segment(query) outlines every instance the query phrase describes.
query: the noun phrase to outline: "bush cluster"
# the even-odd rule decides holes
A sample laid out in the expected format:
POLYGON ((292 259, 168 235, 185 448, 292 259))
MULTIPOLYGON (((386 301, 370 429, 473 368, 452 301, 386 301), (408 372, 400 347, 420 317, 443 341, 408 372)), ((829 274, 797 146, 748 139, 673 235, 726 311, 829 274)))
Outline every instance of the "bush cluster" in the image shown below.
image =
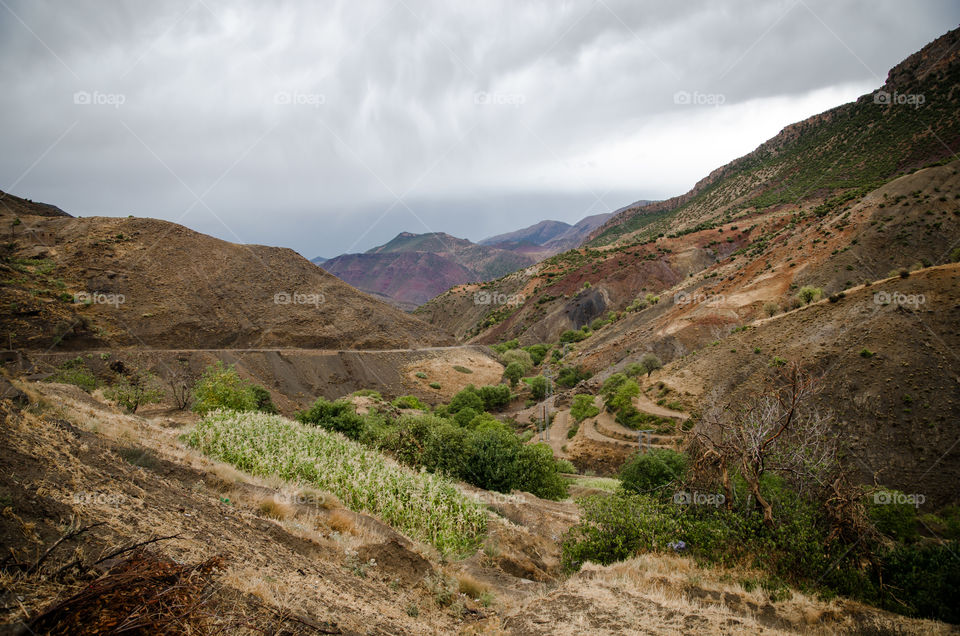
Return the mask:
POLYGON ((794 490, 786 481, 769 474, 762 479, 761 490, 776 508, 775 524, 766 525, 757 506, 751 506, 746 482, 737 475, 732 476, 733 502, 715 498, 719 493, 701 484, 701 493, 714 497, 715 505, 691 502, 697 486, 686 482, 688 460, 683 454, 670 451, 655 451, 634 457, 621 471, 622 486, 615 494, 580 499, 581 519, 562 539, 562 564, 569 571, 577 570, 585 561, 607 564, 645 552, 669 550, 680 541, 696 560, 726 566, 745 565, 765 571, 770 579, 825 594, 842 594, 910 616, 935 618, 951 622, 960 622, 960 607, 954 602, 960 592, 960 569, 955 566, 955 555, 960 543, 954 539, 934 542, 920 540, 916 535, 916 511, 912 506, 868 505, 869 513, 885 540, 864 535, 849 541, 834 533, 824 505, 794 490))
POLYGON ((276 408, 273 404, 269 393, 265 388, 248 382, 240 378, 233 365, 225 365, 219 360, 214 364, 208 366, 193 388, 193 410, 202 415, 218 409, 238 411, 262 411, 268 413, 276 413, 276 408))
POLYGON ((543 498, 560 499, 567 495, 567 483, 561 476, 551 449, 545 445, 527 445, 506 425, 489 413, 507 406, 511 397, 510 388, 504 385, 475 387, 470 385, 453 396, 449 404, 437 407, 434 412, 420 415, 407 414, 395 419, 372 410, 367 416, 359 416, 350 402, 343 400, 331 401, 319 397, 309 410, 297 414, 296 420, 341 433, 347 437, 388 453, 404 464, 464 481, 481 488, 502 492, 522 490, 543 498))

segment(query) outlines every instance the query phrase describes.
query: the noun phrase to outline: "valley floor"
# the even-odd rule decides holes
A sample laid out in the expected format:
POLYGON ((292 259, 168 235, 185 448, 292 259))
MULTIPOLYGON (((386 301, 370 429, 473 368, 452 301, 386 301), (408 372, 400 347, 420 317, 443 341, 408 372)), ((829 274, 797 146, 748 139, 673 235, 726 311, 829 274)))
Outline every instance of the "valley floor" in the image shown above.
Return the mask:
POLYGON ((431 547, 411 541, 371 516, 350 512, 331 497, 310 497, 279 479, 258 479, 195 453, 179 440, 195 422, 195 416, 174 411, 145 417, 123 414, 99 398, 70 385, 17 383, 27 397, 26 406, 3 400, 0 452, 0 534, 5 553, 0 562, 0 619, 3 632, 22 633, 24 623, 37 633, 81 633, 92 628, 81 620, 109 620, 111 612, 90 612, 97 602, 88 591, 123 579, 129 584, 115 588, 114 609, 130 602, 131 612, 116 621, 172 619, 172 631, 200 633, 376 634, 471 633, 557 634, 690 633, 947 633, 952 630, 935 622, 910 620, 844 600, 820 601, 795 592, 787 599, 773 603, 762 590, 745 591, 738 582, 745 573, 700 568, 690 559, 669 555, 647 555, 608 567, 589 565, 568 579, 560 572, 558 539, 579 517, 574 501, 548 502, 523 493, 500 495, 460 485, 463 492, 488 506, 488 529, 483 548, 465 560, 443 559, 431 547), (138 603, 163 576, 128 578, 144 571, 183 571, 182 577, 153 596, 155 610, 170 589, 196 590, 185 611, 152 614, 138 603), (137 550, 117 551, 159 538, 137 550))

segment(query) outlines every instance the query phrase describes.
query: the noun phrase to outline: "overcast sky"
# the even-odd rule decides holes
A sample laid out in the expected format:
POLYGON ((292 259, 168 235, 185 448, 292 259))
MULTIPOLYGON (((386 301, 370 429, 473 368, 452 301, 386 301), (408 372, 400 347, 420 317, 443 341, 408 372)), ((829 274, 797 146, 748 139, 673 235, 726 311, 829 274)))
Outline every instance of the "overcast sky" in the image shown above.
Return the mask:
POLYGON ((639 2, 632 0, 434 2, 410 0, 141 2, 0 0, 0 190, 61 206, 73 215, 150 215, 229 240, 291 247, 307 257, 362 251, 404 232, 440 231, 475 240, 550 218, 573 222, 589 214, 610 211, 638 199, 659 199, 682 193, 711 170, 753 149, 786 125, 852 99, 881 85, 889 68, 960 22, 960 4, 953 0, 912 2, 861 0, 639 2))

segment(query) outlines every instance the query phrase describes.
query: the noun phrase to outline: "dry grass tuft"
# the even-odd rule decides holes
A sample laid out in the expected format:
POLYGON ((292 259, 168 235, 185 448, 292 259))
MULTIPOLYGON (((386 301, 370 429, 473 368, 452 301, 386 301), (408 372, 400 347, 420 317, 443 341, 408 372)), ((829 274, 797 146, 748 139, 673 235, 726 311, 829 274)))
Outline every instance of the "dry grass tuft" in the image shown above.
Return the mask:
POLYGON ((357 531, 356 523, 353 515, 349 512, 343 509, 338 509, 332 511, 329 515, 326 522, 331 529, 342 534, 355 534, 357 531))
POLYGON ((458 582, 458 588, 459 592, 466 595, 472 599, 479 599, 488 591, 488 587, 471 574, 466 572, 462 572, 455 575, 458 582))
POLYGON ((267 497, 260 501, 258 509, 264 516, 277 520, 285 520, 293 517, 295 513, 293 508, 289 505, 285 503, 277 501, 274 497, 267 497))

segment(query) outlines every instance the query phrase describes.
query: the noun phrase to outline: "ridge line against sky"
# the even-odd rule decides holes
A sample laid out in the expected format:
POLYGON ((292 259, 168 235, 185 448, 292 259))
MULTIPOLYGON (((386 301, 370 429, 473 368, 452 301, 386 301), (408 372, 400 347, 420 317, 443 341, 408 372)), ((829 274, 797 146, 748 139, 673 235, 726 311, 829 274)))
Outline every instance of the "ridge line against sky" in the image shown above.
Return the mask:
POLYGON ((476 6, 405 0, 323 4, 289 0, 271 4, 206 0, 102 5, 88 0, 66 3, 1 0, 0 9, 0 66, 7 88, 0 97, 0 190, 60 206, 72 215, 145 216, 167 219, 227 240, 292 247, 307 257, 365 251, 403 232, 443 232, 475 241, 549 219, 574 223, 586 216, 612 211, 638 199, 661 199, 681 194, 712 170, 754 149, 785 126, 856 98, 882 85, 888 69, 959 23, 960 5, 949 1, 833 3, 813 0, 664 3, 594 0, 484 3, 476 6))

